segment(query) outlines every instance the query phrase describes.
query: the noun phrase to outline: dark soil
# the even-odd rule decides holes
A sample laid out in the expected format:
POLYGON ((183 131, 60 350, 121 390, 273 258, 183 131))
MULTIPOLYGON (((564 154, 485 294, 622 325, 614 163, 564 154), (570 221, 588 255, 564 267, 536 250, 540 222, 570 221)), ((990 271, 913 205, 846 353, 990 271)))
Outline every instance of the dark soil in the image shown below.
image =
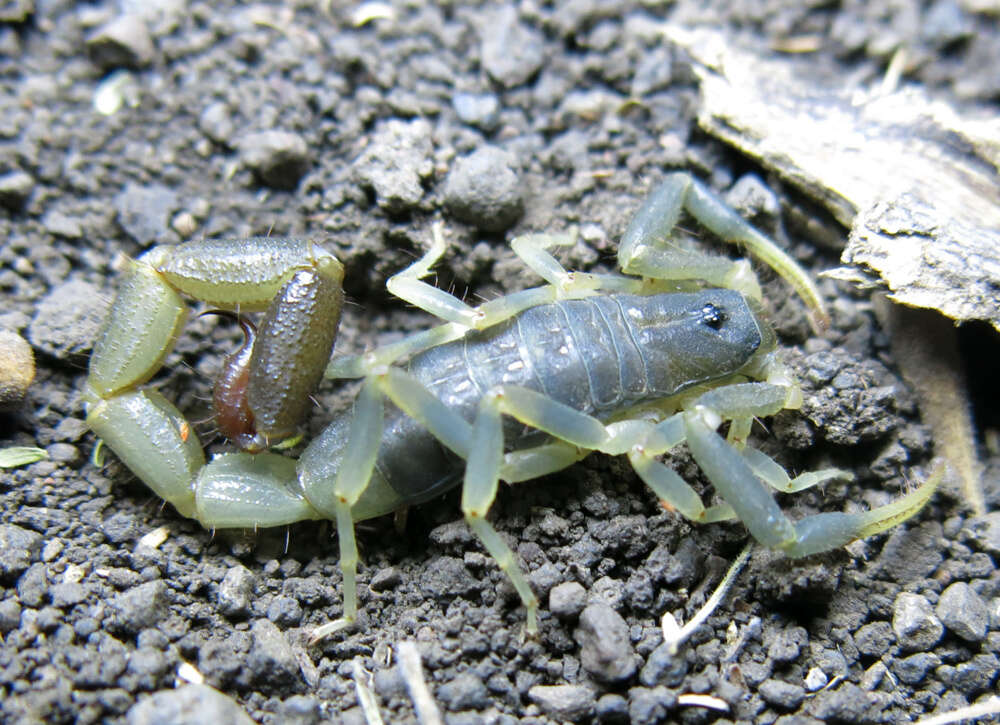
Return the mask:
MULTIPOLYGON (((123 17, 117 4, 27 0, 0 7, 0 290, 0 327, 23 333, 35 349, 39 372, 22 412, 0 416, 0 446, 41 445, 51 460, 0 473, 0 718, 7 722, 194 722, 209 717, 204 691, 173 689, 191 665, 257 722, 361 722, 352 661, 372 672, 379 707, 386 722, 416 722, 413 705, 394 664, 395 643, 416 640, 428 684, 447 722, 902 722, 976 701, 992 691, 1000 665, 1000 513, 973 520, 955 494, 943 490, 917 518, 882 536, 798 562, 759 549, 723 604, 677 660, 658 649, 663 612, 688 621, 747 540, 739 523, 693 527, 661 509, 624 461, 596 455, 558 475, 500 491, 491 518, 516 549, 542 602, 539 640, 523 641, 524 612, 508 582, 461 522, 457 491, 411 511, 402 534, 388 517, 359 526, 361 627, 312 648, 305 643, 312 628, 341 614, 340 574, 333 526, 318 521, 244 535, 207 531, 164 505, 112 457, 102 469, 89 462, 95 441, 82 422, 87 357, 126 254, 202 236, 310 235, 344 260, 349 300, 337 350, 356 352, 429 325, 428 316, 388 296, 384 280, 421 253, 435 221, 443 221, 451 247, 438 269, 438 285, 478 301, 536 284, 507 246, 518 232, 581 230, 582 242, 561 257, 568 269, 610 270, 617 240, 641 200, 669 170, 686 169, 705 180, 815 272, 837 265, 837 250, 811 243, 812 230, 838 240, 846 233, 809 204, 694 127, 698 91, 688 64, 658 33, 662 20, 715 23, 761 51, 813 38, 807 61, 829 75, 875 82, 898 46, 911 53, 906 81, 926 84, 951 102, 998 110, 1000 47, 996 19, 964 9, 962 3, 719 3, 711 12, 698 3, 522 3, 519 8, 398 3, 392 15, 354 27, 355 3, 246 4, 159 0, 123 17), (710 694, 728 703, 729 714, 678 703, 686 693, 710 694), (95 99, 122 101, 110 116, 95 110, 95 99), (624 632, 598 659, 592 651, 624 632)), ((799 302, 762 270, 772 317, 807 402, 758 428, 754 443, 794 472, 837 465, 857 478, 781 499, 792 517, 885 504, 926 476, 935 450, 864 294, 824 280, 834 326, 823 338, 811 336, 799 302)), ((196 420, 207 419, 211 380, 241 337, 235 326, 208 316, 192 322, 152 383, 196 420)), ((328 384, 319 392, 311 432, 350 403, 353 387, 328 384)), ((991 508, 1000 505, 1000 462, 994 449, 983 481, 991 508)), ((701 482, 695 465, 682 453, 673 464, 690 481, 701 482)), ((197 427, 213 451, 224 450, 207 423, 197 427)))

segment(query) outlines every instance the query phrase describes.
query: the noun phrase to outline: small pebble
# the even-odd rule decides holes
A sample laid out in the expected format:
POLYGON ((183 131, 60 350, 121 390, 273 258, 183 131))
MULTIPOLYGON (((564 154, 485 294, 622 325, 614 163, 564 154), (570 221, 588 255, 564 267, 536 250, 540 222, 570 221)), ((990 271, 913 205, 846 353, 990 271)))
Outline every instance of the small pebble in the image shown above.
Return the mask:
POLYGON ((167 615, 169 608, 168 590, 164 580, 157 579, 132 588, 115 596, 110 603, 112 608, 116 613, 116 622, 121 629, 133 635, 143 629, 153 627, 167 615))
POLYGON ((89 351, 97 338, 107 310, 107 297, 95 286, 87 282, 77 280, 64 283, 52 289, 39 303, 28 329, 28 338, 34 348, 62 360, 81 355, 89 351))
POLYGON ((444 201, 449 213, 462 221, 488 232, 502 232, 512 226, 521 217, 524 207, 523 186, 515 156, 497 147, 485 145, 468 156, 457 158, 445 182, 444 191, 444 201))
POLYGON ((250 571, 241 565, 237 565, 228 570, 219 586, 218 593, 218 602, 221 612, 228 617, 243 617, 249 613, 251 600, 255 585, 255 577, 250 571))
POLYGON ((301 684, 300 668, 294 652, 286 637, 269 619, 259 619, 254 622, 251 628, 252 644, 245 660, 245 666, 256 682, 265 682, 274 687, 297 686, 301 684))
POLYGON ((902 682, 909 685, 916 685, 923 681, 928 672, 939 666, 941 661, 939 657, 933 653, 921 652, 910 656, 894 660, 892 664, 893 674, 902 682))
POLYGON ((0 330, 0 410, 12 410, 22 403, 35 376, 34 354, 31 347, 20 335, 8 330, 0 330))
POLYGON ((400 572, 396 567, 391 566, 378 570, 372 577, 369 587, 372 591, 377 592, 387 591, 396 588, 402 581, 402 576, 400 572))
POLYGON ((43 537, 37 533, 12 524, 0 524, 0 582, 13 583, 23 572, 27 570, 39 553, 42 547, 43 537))
POLYGON ((586 604, 586 591, 582 585, 577 582, 564 582, 553 587, 549 594, 549 609, 551 613, 561 618, 569 618, 577 616, 583 609, 586 604))
POLYGON ((599 722, 604 723, 626 723, 628 720, 628 702, 623 696, 613 693, 604 694, 597 702, 596 707, 596 715, 599 722))
POLYGON ((812 693, 820 690, 825 687, 829 680, 826 674, 818 667, 812 667, 808 672, 804 680, 805 689, 812 693))
POLYGON ((359 184, 374 191, 376 203, 388 213, 398 215, 416 208, 424 196, 424 181, 434 173, 431 125, 423 118, 410 121, 394 119, 378 124, 365 150, 353 164, 353 173, 359 184))
POLYGON ((459 674, 452 680, 440 686, 437 691, 437 698, 445 705, 447 709, 454 712, 472 709, 482 709, 489 705, 489 699, 486 687, 482 680, 472 672, 464 672, 459 674))
POLYGON ((861 654, 873 657, 883 657, 894 640, 892 626, 886 621, 876 621, 864 625, 854 634, 854 642, 861 654))
POLYGON ((124 231, 138 244, 144 247, 156 243, 163 243, 173 239, 170 225, 172 217, 181 204, 179 197, 175 191, 161 184, 148 184, 128 183, 121 192, 116 195, 113 202, 117 221, 124 231))
POLYGON ((17 211, 23 208, 35 187, 35 181, 33 177, 21 170, 16 170, 0 175, 0 205, 12 211, 17 211))
POLYGON ((688 670, 686 656, 682 653, 674 653, 670 645, 665 643, 660 645, 649 655, 645 664, 640 672, 639 681, 643 686, 652 687, 656 685, 679 686, 688 670))
POLYGON ((906 651, 927 651, 939 641, 943 633, 943 625, 935 614, 931 605, 923 596, 903 591, 896 597, 893 607, 892 627, 901 648, 906 651))
POLYGON ((146 25, 142 18, 135 14, 124 14, 110 21, 93 32, 87 39, 87 48, 93 62, 106 70, 117 68, 140 68, 152 62, 155 53, 152 38, 146 25))
POLYGON ((483 18, 482 43, 480 54, 482 67, 491 78, 503 87, 512 88, 526 82, 540 70, 545 60, 544 50, 545 40, 539 31, 520 22, 515 7, 508 5, 501 5, 494 11, 483 18))
POLYGON ((528 692, 528 699, 540 707, 544 713, 555 720, 564 721, 576 721, 589 716, 593 710, 593 694, 589 688, 579 685, 566 685, 546 686, 538 685, 531 688, 528 692))
POLYGON ((127 725, 162 725, 166 723, 180 724, 193 723, 213 723, 217 725, 253 725, 253 721, 236 701, 207 685, 192 684, 171 690, 166 690, 156 693, 151 697, 141 700, 128 711, 126 718, 127 725))
POLYGON ((301 179, 311 167, 311 158, 306 141, 299 134, 277 130, 269 130, 246 135, 238 143, 240 158, 244 166, 254 171, 261 183, 271 188, 290 191, 296 189, 301 179))
POLYGON ((453 95, 452 104, 457 116, 462 122, 488 132, 495 130, 499 124, 500 114, 500 105, 497 96, 493 94, 476 94, 459 92, 453 95))
POLYGON ((769 705, 788 710, 796 708, 801 704, 805 696, 805 691, 803 687, 772 678, 762 682, 757 691, 769 705))
POLYGON ((636 671, 639 659, 634 651, 630 640, 628 626, 622 617, 606 603, 591 603, 582 611, 578 628, 574 631, 574 638, 580 645, 580 658, 583 668, 594 677, 605 682, 617 682, 629 679, 636 671))
POLYGON ((945 589, 940 597, 935 610, 936 615, 947 629, 963 639, 972 642, 980 642, 985 638, 989 620, 989 611, 984 601, 967 582, 955 582, 945 589))

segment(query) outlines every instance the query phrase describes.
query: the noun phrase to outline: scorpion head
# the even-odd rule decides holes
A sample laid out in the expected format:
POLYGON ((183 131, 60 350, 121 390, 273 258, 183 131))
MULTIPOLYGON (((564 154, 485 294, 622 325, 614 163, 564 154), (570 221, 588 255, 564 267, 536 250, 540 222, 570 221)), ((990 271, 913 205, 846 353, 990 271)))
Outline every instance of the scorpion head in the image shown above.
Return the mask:
POLYGON ((660 294, 636 299, 627 312, 638 342, 646 359, 647 371, 654 390, 669 395, 694 385, 740 373, 747 373, 747 367, 757 367, 757 361, 771 353, 775 348, 775 337, 771 328, 764 320, 758 305, 739 292, 727 289, 709 289, 689 294, 660 294))

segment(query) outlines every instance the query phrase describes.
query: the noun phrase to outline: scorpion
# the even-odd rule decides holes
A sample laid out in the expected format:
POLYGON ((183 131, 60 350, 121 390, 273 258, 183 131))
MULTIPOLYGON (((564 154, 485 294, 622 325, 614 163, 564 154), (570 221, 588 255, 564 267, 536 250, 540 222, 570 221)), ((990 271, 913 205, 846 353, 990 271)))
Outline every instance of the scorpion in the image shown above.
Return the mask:
POLYGON ((538 632, 538 601, 512 551, 487 518, 501 479, 513 484, 561 470, 594 451, 625 457, 664 507, 694 522, 741 521, 758 543, 796 558, 826 551, 886 530, 916 514, 934 492, 935 477, 891 503, 863 512, 814 514, 793 522, 781 511, 771 490, 793 492, 851 474, 834 468, 791 476, 772 458, 746 444, 753 420, 802 405, 802 393, 779 355, 775 333, 763 316, 760 285, 748 261, 706 256, 671 239, 683 210, 717 237, 742 246, 786 280, 806 304, 815 330, 828 323, 819 291, 798 264, 697 179, 681 171, 669 175, 639 208, 620 241, 617 257, 620 273, 569 273, 548 250, 574 243, 573 235, 525 235, 512 240, 513 251, 545 284, 472 306, 423 280, 446 249, 440 224, 434 224, 432 245, 422 257, 386 282, 391 293, 443 320, 434 327, 360 355, 331 355, 343 300, 341 263, 311 240, 276 238, 202 241, 153 248, 130 263, 92 356, 86 385, 87 423, 137 477, 182 514, 209 528, 278 526, 312 518, 336 521, 343 586, 343 615, 317 628, 313 641, 355 624, 358 615, 356 522, 426 501, 459 484, 464 519, 515 588, 526 611, 526 633, 538 632), (232 390, 220 405, 237 420, 230 435, 244 451, 219 455, 207 463, 198 438, 177 408, 158 392, 141 386, 160 368, 188 314, 182 294, 225 310, 264 312, 256 340, 231 359, 232 390), (322 377, 362 380, 352 411, 341 413, 294 459, 268 449, 293 437, 314 387, 322 377), (660 457, 684 443, 722 502, 710 505, 660 457))

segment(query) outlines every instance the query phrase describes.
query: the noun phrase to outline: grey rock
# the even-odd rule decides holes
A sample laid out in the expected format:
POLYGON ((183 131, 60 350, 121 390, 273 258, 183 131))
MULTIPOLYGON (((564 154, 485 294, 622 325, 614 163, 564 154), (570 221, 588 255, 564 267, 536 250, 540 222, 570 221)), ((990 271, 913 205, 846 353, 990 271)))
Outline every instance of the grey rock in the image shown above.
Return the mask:
POLYGON ((580 657, 582 666, 589 674, 602 681, 611 683, 626 680, 635 674, 639 659, 633 649, 629 636, 628 626, 622 617, 607 604, 596 602, 588 605, 581 614, 579 624, 574 633, 574 638, 580 646, 580 657))
POLYGON ((107 301, 98 288, 89 283, 81 281, 70 281, 56 287, 43 298, 36 309, 35 315, 28 329, 28 339, 35 348, 59 359, 65 359, 83 354, 91 349, 100 329, 107 307, 107 301))
POLYGON ((115 544, 120 544, 137 538, 139 534, 139 529, 134 517, 125 513, 118 513, 110 516, 103 521, 101 525, 101 531, 109 541, 115 544))
POLYGON ((40 534, 12 524, 0 524, 0 581, 13 582, 27 569, 40 552, 43 538, 40 534))
POLYGON ((972 18, 964 13, 960 3, 950 0, 937 0, 925 12, 920 33, 922 39, 928 41, 939 48, 943 48, 975 34, 975 24, 972 18))
POLYGON ((664 722, 667 713, 676 707, 676 694, 663 687, 649 688, 637 687, 629 690, 629 722, 633 725, 652 725, 664 722))
POLYGON ((6 23, 17 24, 25 22, 35 11, 35 4, 34 0, 8 0, 0 4, 0 23, 6 23))
POLYGON ((307 143, 299 134, 276 129, 248 134, 238 141, 240 159, 243 165, 255 172, 260 182, 266 186, 281 190, 294 190, 311 165, 311 159, 307 143))
POLYGON ((72 467, 79 463, 82 459, 79 449, 75 446, 65 443, 55 443, 46 447, 46 451, 50 460, 59 463, 72 467))
POLYGON ((515 158, 508 152, 493 146, 485 146, 465 157, 457 159, 445 182, 444 201, 449 212, 457 218, 482 230, 490 232, 502 232, 512 226, 523 213, 523 190, 515 158))
POLYGON ((152 38, 144 21, 138 14, 126 14, 117 17, 94 31, 87 39, 87 48, 93 62, 106 70, 117 68, 140 68, 152 63, 155 51, 152 38))
POLYGON ((13 599, 5 599, 0 602, 0 635, 5 635, 19 626, 21 614, 21 608, 17 601, 13 599))
POLYGON ((391 590, 399 586, 402 581, 402 576, 398 568, 391 566, 378 570, 372 577, 369 587, 372 591, 379 592, 391 590))
POLYGON ((390 214, 400 214, 416 207, 424 196, 423 182, 433 174, 433 150, 430 125, 424 118, 406 122, 394 119, 378 125, 368 147, 354 163, 353 172, 359 184, 374 191, 377 204, 390 214))
POLYGON ((233 145, 233 138, 236 128, 233 116, 228 105, 220 101, 208 105, 200 114, 198 120, 198 128, 215 143, 229 147, 233 145))
POLYGON ((738 179, 724 195, 725 202, 742 216, 752 219, 763 217, 770 219, 776 219, 780 213, 780 203, 774 192, 755 174, 746 174, 738 179))
POLYGON ((393 697, 407 697, 408 693, 407 686, 398 667, 392 667, 388 669, 380 669, 375 671, 373 675, 373 683, 375 691, 383 700, 387 700, 393 697))
POLYGON ((488 132, 495 130, 499 124, 500 116, 500 105, 497 96, 493 94, 478 94, 458 92, 452 96, 452 104, 457 116, 462 122, 488 132))
POLYGON ((932 653, 921 652, 904 658, 895 658, 891 664, 891 669, 894 675, 902 682, 909 685, 916 685, 923 681, 928 672, 939 666, 941 662, 940 658, 932 653))
POLYGON ((797 659, 802 649, 808 643, 808 634, 804 628, 794 626, 779 630, 776 635, 767 638, 764 643, 768 649, 768 657, 777 662, 790 662, 797 659))
POLYGON ((21 604, 30 607, 39 607, 43 605, 48 589, 47 566, 42 563, 35 563, 27 568, 17 581, 16 588, 21 604))
POLYGON ((452 680, 440 686, 437 691, 437 697, 449 710, 454 712, 472 709, 483 709, 490 703, 486 687, 482 680, 472 672, 464 672, 459 674, 452 680))
POLYGON ((976 545, 988 554, 994 557, 1000 556, 1000 511, 993 511, 973 520, 971 527, 976 545))
POLYGON ((266 615, 269 620, 281 627, 293 627, 299 625, 302 619, 303 613, 302 607, 295 598, 283 595, 280 595, 273 598, 267 608, 266 615))
POLYGON ((244 617, 249 613, 251 600, 255 586, 255 576, 241 564, 228 569, 219 586, 217 598, 220 610, 227 617, 244 617))
POLYGON ((894 601, 892 627, 901 648, 905 651, 927 651, 939 641, 943 633, 943 625, 934 612, 930 603, 922 596, 907 592, 901 592, 894 601))
POLYGON ((87 588, 79 582, 68 581, 55 584, 51 587, 49 595, 53 606, 60 608, 68 608, 85 601, 87 594, 87 588))
POLYGON ((885 702, 879 693, 867 692, 851 682, 845 682, 835 689, 822 691, 816 694, 807 707, 808 714, 827 722, 879 722, 882 718, 876 719, 870 715, 869 711, 879 711, 885 702))
POLYGON ((1000 669, 1000 662, 993 653, 977 654, 969 660, 953 666, 949 665, 942 665, 935 670, 936 677, 946 685, 968 696, 974 695, 991 689, 1000 669))
POLYGON ((484 69, 493 80, 507 88, 512 88, 526 82, 538 72, 544 61, 544 37, 536 30, 520 22, 516 9, 512 6, 506 4, 485 16, 481 29, 481 62, 484 69))
POLYGON ((440 598, 462 597, 467 596, 481 589, 481 584, 469 572, 463 560, 454 557, 442 556, 429 561, 420 580, 419 585, 422 591, 427 595, 440 598))
POLYGON ((652 651, 639 674, 639 681, 643 686, 651 687, 658 685, 664 685, 672 687, 680 685, 688 669, 687 660, 683 653, 673 653, 671 647, 664 642, 652 651))
POLYGON ((624 594, 630 608, 636 612, 647 612, 652 608, 655 602, 655 592, 650 574, 642 569, 638 569, 630 576, 625 585, 624 594))
POLYGON ((637 99, 647 94, 664 90, 669 87, 673 80, 673 62, 669 51, 666 47, 652 48, 640 59, 632 78, 631 87, 631 95, 637 99))
POLYGON ((876 567, 878 572, 897 582, 907 582, 927 577, 935 571, 943 559, 939 542, 943 534, 941 524, 936 521, 926 521, 914 526, 906 527, 897 527, 890 535, 877 560, 876 567))
POLYGON ((600 697, 596 704, 595 713, 598 721, 602 723, 610 723, 615 724, 628 722, 629 715, 628 708, 628 702, 623 696, 613 693, 609 693, 600 697))
POLYGON ((158 649, 151 647, 142 647, 129 654, 126 669, 126 677, 132 687, 144 690, 152 690, 157 689, 170 667, 170 662, 165 654, 158 649))
POLYGON ((158 692, 148 699, 142 700, 128 711, 126 718, 127 725, 201 725, 206 722, 215 725, 253 725, 253 721, 234 700, 206 685, 189 684, 177 689, 158 692))
POLYGON ((552 588, 549 594, 549 609, 551 613, 561 618, 569 618, 577 616, 583 609, 586 604, 587 594, 583 586, 577 582, 564 582, 552 588))
POLYGON ((252 644, 246 659, 246 665, 252 678, 258 682, 266 682, 274 686, 288 686, 299 683, 299 666, 294 652, 285 635, 270 621, 265 618, 254 621, 251 630, 252 644))
POLYGON ((0 175, 0 205, 12 211, 21 210, 35 188, 35 181, 32 176, 21 170, 16 170, 0 175))
POLYGON ((946 588, 940 597, 935 610, 936 615, 947 629, 963 639, 972 642, 980 642, 985 638, 989 620, 989 612, 986 604, 970 585, 964 582, 955 582, 946 588))
POLYGON ((589 688, 579 685, 563 685, 549 686, 537 685, 528 690, 528 699, 537 705, 547 716, 560 721, 576 721, 590 716, 594 709, 593 694, 589 688))
POLYGON ((141 630, 155 626, 167 615, 169 607, 169 593, 165 582, 161 580, 154 580, 139 585, 117 595, 112 599, 111 606, 116 615, 115 621, 119 628, 133 635, 141 630))
POLYGON ((622 610, 625 602, 625 593, 623 583, 608 576, 604 576, 594 582, 588 593, 588 603, 597 602, 606 604, 617 611, 622 610))
POLYGON ((45 230, 53 236, 67 239, 78 240, 82 238, 84 234, 83 227, 80 221, 58 210, 51 210, 42 216, 41 223, 45 230))
POLYGON ((780 680, 770 678, 759 685, 758 692, 764 701, 773 706, 788 710, 796 708, 801 704, 805 696, 805 688, 780 680))
POLYGON ((545 562, 540 566, 531 571, 528 577, 529 583, 532 589, 541 600, 547 597, 554 586, 560 582, 564 576, 562 571, 554 564, 550 562, 545 562))
POLYGON ((864 625, 854 634, 854 641, 859 651, 866 656, 881 657, 885 654, 894 641, 893 629, 887 621, 876 621, 864 625))
POLYGON ((305 695, 295 695, 285 700, 279 710, 280 722, 284 725, 318 725, 324 721, 322 704, 314 697, 305 695))
POLYGON ((165 242, 174 238, 170 226, 171 217, 180 205, 177 194, 172 190, 162 185, 129 183, 114 199, 117 222, 128 235, 138 244, 145 247, 151 244, 165 242))

